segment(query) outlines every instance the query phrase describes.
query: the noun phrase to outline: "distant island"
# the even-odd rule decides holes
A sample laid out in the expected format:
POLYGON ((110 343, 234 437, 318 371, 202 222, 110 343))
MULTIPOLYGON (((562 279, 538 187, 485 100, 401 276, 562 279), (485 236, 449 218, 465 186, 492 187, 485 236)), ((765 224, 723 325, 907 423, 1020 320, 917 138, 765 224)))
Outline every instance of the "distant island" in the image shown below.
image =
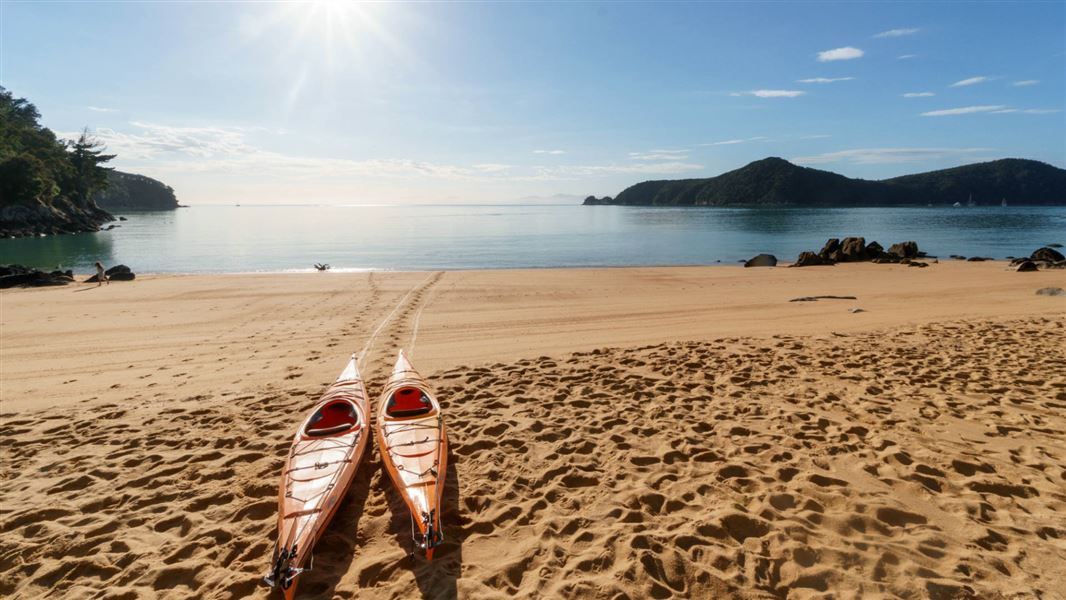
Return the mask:
POLYGON ((98 206, 106 211, 172 210, 179 207, 175 192, 170 186, 147 176, 113 170, 108 172, 107 186, 95 193, 94 200, 98 206))
POLYGON ((698 179, 645 181, 627 188, 613 198, 588 196, 583 205, 672 206, 720 206, 866 207, 937 204, 999 205, 1004 202, 1015 205, 1066 205, 1066 170, 1039 161, 1020 159, 1004 159, 876 181, 850 178, 839 174, 795 165, 781 158, 769 157, 715 177, 698 179))
POLYGON ((40 114, 35 106, 23 98, 16 98, 7 90, 0 86, 0 238, 99 231, 102 224, 116 220, 108 210, 165 209, 178 206, 172 189, 158 181, 142 176, 119 172, 104 165, 116 156, 104 153, 104 147, 85 130, 75 141, 60 140, 51 130, 39 124, 40 114))

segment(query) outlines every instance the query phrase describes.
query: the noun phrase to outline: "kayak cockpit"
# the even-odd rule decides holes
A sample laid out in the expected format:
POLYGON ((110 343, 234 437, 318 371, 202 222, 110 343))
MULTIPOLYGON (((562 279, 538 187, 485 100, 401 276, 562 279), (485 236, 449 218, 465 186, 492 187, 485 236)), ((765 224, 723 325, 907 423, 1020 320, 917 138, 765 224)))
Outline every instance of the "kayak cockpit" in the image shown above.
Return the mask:
POLYGON ((312 415, 304 429, 304 435, 312 437, 324 437, 342 434, 360 426, 359 417, 355 407, 349 402, 345 400, 336 400, 323 406, 312 415))
POLYGON ((429 396, 422 390, 416 387, 406 386, 398 389, 392 393, 385 407, 386 415, 391 418, 408 418, 427 415, 434 410, 434 406, 429 396))

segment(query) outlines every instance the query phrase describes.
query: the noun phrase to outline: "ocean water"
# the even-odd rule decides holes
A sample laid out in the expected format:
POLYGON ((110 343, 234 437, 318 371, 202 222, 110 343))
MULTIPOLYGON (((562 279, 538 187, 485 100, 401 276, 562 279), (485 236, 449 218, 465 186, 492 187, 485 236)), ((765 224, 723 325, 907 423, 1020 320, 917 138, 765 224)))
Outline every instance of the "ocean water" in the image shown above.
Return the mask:
POLYGON ((141 273, 258 272, 306 271, 316 262, 330 263, 335 270, 415 270, 660 265, 729 264, 765 251, 788 261, 804 250, 819 250, 827 238, 857 235, 888 245, 910 239, 932 255, 1024 256, 1047 243, 1066 243, 1066 207, 879 208, 843 209, 586 207, 577 205, 269 206, 190 207, 168 212, 122 213, 129 219, 112 231, 78 235, 0 240, 0 262, 50 269, 57 267, 86 271, 96 259, 108 265, 122 263, 141 273))

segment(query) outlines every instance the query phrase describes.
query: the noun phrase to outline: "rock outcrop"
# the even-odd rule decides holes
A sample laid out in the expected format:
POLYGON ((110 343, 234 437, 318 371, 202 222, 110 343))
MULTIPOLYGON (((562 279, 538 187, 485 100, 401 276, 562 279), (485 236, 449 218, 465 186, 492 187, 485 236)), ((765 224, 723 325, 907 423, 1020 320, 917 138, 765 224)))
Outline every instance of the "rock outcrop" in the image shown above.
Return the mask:
POLYGON ((744 262, 744 267, 772 267, 776 266, 778 261, 775 255, 769 254, 760 254, 744 262))
MULTIPOLYGON (((868 245, 863 237, 847 237, 842 240, 835 238, 829 238, 819 253, 807 252, 802 252, 797 259, 791 266, 796 267, 805 266, 828 265, 844 262, 863 262, 868 261, 876 263, 911 263, 914 258, 925 257, 925 253, 920 251, 916 242, 908 241, 893 244, 886 253, 878 242, 872 240, 868 245)), ((928 266, 928 263, 917 263, 912 266, 922 267, 928 266)))
POLYGON ((74 281, 73 271, 54 271, 50 273, 24 267, 19 265, 0 266, 0 289, 6 289, 14 287, 37 287, 65 285, 74 281))
POLYGON ((1034 261, 1043 261, 1051 263, 1061 262, 1066 259, 1063 254, 1050 247, 1042 247, 1031 254, 1029 258, 1034 261))

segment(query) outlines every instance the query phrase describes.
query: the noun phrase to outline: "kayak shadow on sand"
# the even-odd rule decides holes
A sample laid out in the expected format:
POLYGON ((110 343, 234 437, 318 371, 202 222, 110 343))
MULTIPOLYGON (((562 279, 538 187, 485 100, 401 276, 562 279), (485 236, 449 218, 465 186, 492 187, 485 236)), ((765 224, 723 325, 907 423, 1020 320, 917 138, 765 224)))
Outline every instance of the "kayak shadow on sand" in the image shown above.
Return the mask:
MULTIPOLYGON (((350 488, 336 514, 327 527, 324 535, 314 547, 314 568, 303 575, 299 584, 298 597, 332 598, 335 594, 335 589, 354 561, 361 532, 358 527, 361 518, 365 510, 365 505, 370 492, 374 471, 366 468, 372 462, 364 458, 364 465, 358 470, 350 488)), ((366 452, 373 452, 371 445, 366 452)))
POLYGON ((449 443, 445 488, 443 493, 441 523, 445 540, 435 549, 433 561, 427 561, 422 553, 410 553, 415 548, 411 535, 411 521, 410 512, 390 479, 384 473, 380 480, 386 492, 392 517, 387 531, 394 535, 399 545, 409 552, 400 562, 401 566, 412 569, 422 599, 449 600, 457 598, 457 582, 462 570, 462 545, 466 537, 464 524, 461 517, 459 503, 459 483, 454 454, 449 443))

